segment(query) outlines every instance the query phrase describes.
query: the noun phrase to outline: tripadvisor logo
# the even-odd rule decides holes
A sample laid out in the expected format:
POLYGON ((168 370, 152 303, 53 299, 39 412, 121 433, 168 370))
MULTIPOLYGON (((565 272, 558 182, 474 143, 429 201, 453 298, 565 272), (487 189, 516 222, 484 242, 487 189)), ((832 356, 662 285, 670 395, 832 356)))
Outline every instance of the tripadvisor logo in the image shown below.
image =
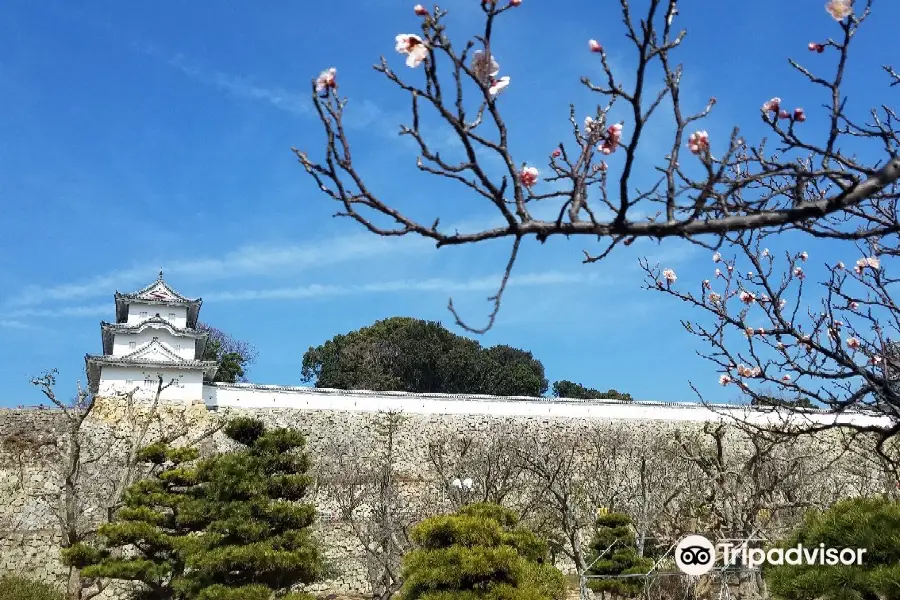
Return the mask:
POLYGON ((861 565, 867 549, 851 548, 830 548, 822 544, 812 547, 808 547, 801 544, 788 548, 772 548, 767 550, 760 548, 749 548, 744 544, 721 542, 715 545, 706 537, 698 535, 689 535, 681 540, 676 547, 674 555, 677 567, 684 573, 696 576, 708 573, 716 563, 717 556, 721 556, 721 565, 733 565, 739 562, 747 568, 756 568, 763 564, 778 565, 811 565, 844 566, 861 565))

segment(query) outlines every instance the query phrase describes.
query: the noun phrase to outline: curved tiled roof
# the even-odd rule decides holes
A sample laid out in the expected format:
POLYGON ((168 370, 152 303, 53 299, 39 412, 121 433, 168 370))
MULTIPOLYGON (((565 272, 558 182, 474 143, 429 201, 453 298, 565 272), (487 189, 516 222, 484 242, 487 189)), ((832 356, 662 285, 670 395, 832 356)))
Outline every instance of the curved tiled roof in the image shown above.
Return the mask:
POLYGON ((202 298, 190 299, 178 293, 164 280, 161 270, 156 281, 136 292, 126 293, 115 292, 116 316, 117 323, 124 323, 127 319, 127 308, 129 304, 135 301, 152 305, 183 306, 187 308, 187 321, 188 327, 196 326, 200 308, 202 304, 202 298))
POLYGON ((91 391, 96 393, 98 388, 102 366, 145 367, 157 367, 161 369, 176 369, 203 370, 205 375, 210 378, 214 377, 218 367, 217 362, 185 359, 179 356, 162 343, 156 337, 149 342, 144 344, 129 354, 120 356, 94 355, 86 354, 85 359, 87 377, 91 391))
POLYGON ((161 327, 166 329, 174 335, 189 338, 195 340, 195 353, 198 357, 203 355, 208 337, 208 333, 189 328, 178 328, 166 319, 157 315, 132 326, 126 323, 117 323, 101 322, 101 331, 104 354, 111 355, 115 333, 126 334, 139 334, 149 327, 154 328, 161 327))

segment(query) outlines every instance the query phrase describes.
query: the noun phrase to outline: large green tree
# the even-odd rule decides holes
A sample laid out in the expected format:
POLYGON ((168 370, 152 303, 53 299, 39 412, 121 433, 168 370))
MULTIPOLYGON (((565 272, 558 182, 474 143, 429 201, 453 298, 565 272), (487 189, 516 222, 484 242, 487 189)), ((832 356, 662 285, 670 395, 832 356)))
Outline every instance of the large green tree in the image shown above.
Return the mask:
POLYGON ((603 392, 594 388, 588 388, 581 384, 565 380, 553 382, 552 389, 553 396, 557 398, 586 399, 613 399, 627 401, 633 401, 633 397, 627 393, 623 393, 613 389, 603 392))
POLYGON ((158 443, 143 450, 143 458, 157 466, 152 477, 133 485, 125 496, 125 507, 117 512, 115 519, 98 530, 104 545, 98 547, 81 544, 65 551, 64 560, 81 569, 85 576, 135 581, 143 584, 138 600, 269 600, 273 594, 283 595, 295 584, 313 582, 323 573, 321 556, 309 532, 315 516, 314 507, 304 501, 310 480, 307 474, 310 465, 302 435, 290 429, 266 430, 260 421, 240 417, 231 421, 224 430, 239 449, 197 461, 196 449, 174 449, 158 443))
POLYGON ((247 381, 246 372, 250 365, 256 360, 258 353, 255 347, 247 341, 237 339, 229 334, 208 324, 202 322, 197 324, 196 330, 209 334, 202 358, 205 361, 214 361, 218 363, 218 370, 212 382, 233 383, 240 381, 247 381))
POLYGON ((521 525, 513 512, 499 505, 482 503, 469 505, 454 514, 434 517, 424 520, 412 529, 412 538, 417 547, 404 556, 404 584, 399 595, 402 600, 549 600, 562 598, 565 590, 564 576, 549 562, 547 544, 521 525))
POLYGON ((316 347, 312 347, 303 355, 302 374, 305 381, 315 380, 315 385, 322 388, 388 390, 416 392, 541 396, 547 391, 548 384, 542 363, 529 352, 504 345, 485 348, 477 341, 452 333, 439 323, 406 317, 392 317, 346 334, 340 334, 316 347))
POLYGON ((806 549, 837 548, 865 549, 861 565, 763 565, 763 573, 770 590, 776 598, 787 600, 900 600, 900 503, 886 498, 857 498, 839 502, 826 511, 810 511, 795 532, 778 546, 786 549, 802 544, 806 549))

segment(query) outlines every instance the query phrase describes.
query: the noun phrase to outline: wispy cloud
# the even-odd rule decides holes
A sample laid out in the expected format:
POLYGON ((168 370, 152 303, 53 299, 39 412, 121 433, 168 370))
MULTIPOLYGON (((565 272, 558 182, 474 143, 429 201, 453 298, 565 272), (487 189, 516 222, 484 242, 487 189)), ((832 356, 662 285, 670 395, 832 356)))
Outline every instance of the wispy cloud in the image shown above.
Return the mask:
POLYGON ((25 308, 13 310, 8 312, 9 316, 15 319, 30 318, 61 318, 109 316, 111 308, 109 303, 104 304, 79 306, 72 306, 56 308, 25 308))
POLYGON ((422 238, 387 239, 364 233, 332 237, 303 244, 277 244, 242 246, 220 257, 203 257, 194 259, 144 264, 80 281, 51 286, 30 286, 4 303, 4 307, 27 307, 60 300, 78 300, 109 294, 111 290, 145 285, 161 266, 167 274, 199 280, 212 281, 249 276, 271 275, 288 271, 294 272, 344 263, 410 254, 418 254, 432 245, 422 238))
POLYGON ((33 326, 27 323, 21 321, 13 320, 0 320, 0 329, 4 328, 11 329, 31 329, 33 326))
MULTIPOLYGON (((419 280, 399 280, 346 286, 342 285, 322 285, 314 284, 305 286, 276 288, 264 290, 243 290, 208 294, 207 298, 217 302, 259 300, 286 300, 372 294, 379 293, 383 294, 413 292, 461 293, 492 291, 498 290, 501 278, 499 274, 494 276, 475 278, 467 280, 453 280, 441 278, 434 278, 419 280)), ((527 273, 511 277, 508 286, 512 288, 567 284, 596 284, 604 281, 597 273, 552 271, 546 272, 527 273)))

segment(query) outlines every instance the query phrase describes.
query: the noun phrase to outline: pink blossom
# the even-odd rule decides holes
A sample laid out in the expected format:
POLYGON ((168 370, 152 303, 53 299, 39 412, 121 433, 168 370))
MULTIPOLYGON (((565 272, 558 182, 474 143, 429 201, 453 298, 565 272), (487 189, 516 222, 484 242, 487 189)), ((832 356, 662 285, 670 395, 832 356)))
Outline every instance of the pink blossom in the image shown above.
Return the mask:
POLYGON ((509 5, 512 6, 520 6, 522 2, 522 0, 509 0, 509 5))
POLYGON ((779 309, 784 309, 784 308, 786 305, 787 301, 784 299, 780 299, 779 302, 779 309))
POLYGON ((872 355, 869 360, 868 363, 873 365, 877 365, 881 363, 883 358, 879 355, 872 355))
POLYGON ((751 338, 753 336, 755 332, 754 328, 747 326, 744 330, 745 335, 747 338, 751 338))
POLYGON ((770 252, 768 248, 765 248, 763 251, 762 256, 764 257, 768 257, 770 256, 770 252))
POLYGON ((534 167, 530 167, 526 166, 522 170, 519 176, 520 181, 525 188, 530 188, 535 185, 538 179, 539 173, 538 169, 534 167))
POLYGON ((801 281, 805 279, 805 275, 801 267, 796 267, 793 274, 796 277, 801 281))
POLYGON ((856 310, 860 307, 859 306, 858 302, 854 301, 851 301, 849 304, 849 308, 852 310, 856 310))
POLYGON ((753 303, 755 300, 755 295, 750 292, 746 291, 742 291, 739 295, 741 301, 748 305, 753 303))
POLYGON ((414 68, 420 65, 428 56, 428 48, 422 38, 414 34, 400 34, 396 36, 396 45, 395 49, 399 53, 407 55, 406 63, 408 67, 414 68))
POLYGON ((851 0, 830 0, 825 6, 826 11, 837 21, 841 21, 852 13, 851 0))
POLYGON ((722 271, 721 270, 717 268, 716 270, 715 268, 715 277, 722 277, 723 275, 722 271))
POLYGON ((336 81, 336 69, 332 67, 325 71, 322 71, 315 81, 315 89, 317 93, 321 93, 326 92, 330 89, 336 89, 337 86, 336 81))
POLYGON ((805 111, 801 108, 795 108, 793 115, 794 120, 798 122, 804 122, 806 119, 805 111))
POLYGON ((799 252, 798 257, 799 259, 804 262, 808 260, 808 253, 804 251, 800 253, 799 252))
POLYGON ((765 335, 765 328, 761 327, 757 329, 757 333, 760 335, 765 335))
POLYGON ((721 261, 721 255, 719 252, 715 252, 712 257, 713 262, 717 262, 716 263, 721 261))
POLYGON ((727 270, 730 274, 733 271, 734 267, 733 265, 727 265, 727 270))
POLYGON ((429 14, 427 9, 422 5, 417 3, 414 7, 414 11, 416 15, 421 16, 425 16, 429 14))
POLYGON ((858 350, 861 344, 858 339, 854 337, 849 337, 846 341, 847 346, 852 350, 858 350))
POLYGON ((501 91, 509 85, 510 81, 510 76, 503 76, 498 79, 494 80, 493 79, 489 88, 489 93, 491 96, 495 96, 501 91))
POLYGON ((875 270, 880 270, 880 260, 876 257, 864 257, 866 258, 859 259, 856 264, 857 272, 861 272, 865 267, 869 267, 875 270))
POLYGON ((789 113, 785 110, 780 110, 777 116, 781 119, 786 119, 790 118, 790 113, 789 113))
POLYGON ((702 284, 703 288, 708 289, 712 288, 711 287, 711 284, 710 280, 706 279, 707 280, 703 280, 702 284))
POLYGON ((719 302, 721 300, 721 296, 717 293, 716 292, 712 292, 709 294, 709 298, 710 302, 715 303, 719 302))
POLYGON ((601 46, 597 40, 592 39, 590 40, 589 41, 589 45, 591 52, 599 53, 603 51, 603 47, 601 46))
POLYGON ((499 74, 499 63, 495 60, 493 56, 488 57, 483 51, 477 50, 473 55, 471 63, 472 72, 479 81, 486 82, 490 81, 499 74))
POLYGON ((677 279, 675 272, 671 269, 665 269, 662 273, 664 277, 669 284, 674 283, 677 279))
POLYGON ((710 147, 708 131, 697 131, 690 135, 687 145, 691 152, 696 155, 704 152, 708 152, 710 147))
POLYGON ((552 157, 556 158, 560 156, 561 156, 561 150, 557 149, 555 149, 551 154, 552 157))
POLYGON ((818 53, 823 53, 825 49, 825 45, 820 43, 811 42, 808 44, 808 48, 810 51, 814 51, 818 53))
POLYGON ((791 376, 788 374, 786 374, 781 377, 781 381, 785 383, 787 383, 791 381, 791 376))
POLYGON ((762 105, 762 111, 766 113, 771 112, 779 113, 780 107, 782 101, 780 97, 774 97, 762 105))
POLYGON ((600 142, 597 149, 604 154, 608 155, 616 151, 620 143, 623 129, 623 125, 621 123, 617 123, 607 128, 607 136, 606 140, 600 142))
POLYGON ((752 278, 754 277, 754 273, 752 271, 748 271, 747 276, 748 278, 752 278))
POLYGON ((835 270, 843 270, 845 267, 844 263, 841 261, 839 261, 835 266, 835 270))
POLYGON ((725 386, 732 382, 732 378, 728 375, 726 374, 722 374, 719 378, 719 383, 724 386, 725 386))

